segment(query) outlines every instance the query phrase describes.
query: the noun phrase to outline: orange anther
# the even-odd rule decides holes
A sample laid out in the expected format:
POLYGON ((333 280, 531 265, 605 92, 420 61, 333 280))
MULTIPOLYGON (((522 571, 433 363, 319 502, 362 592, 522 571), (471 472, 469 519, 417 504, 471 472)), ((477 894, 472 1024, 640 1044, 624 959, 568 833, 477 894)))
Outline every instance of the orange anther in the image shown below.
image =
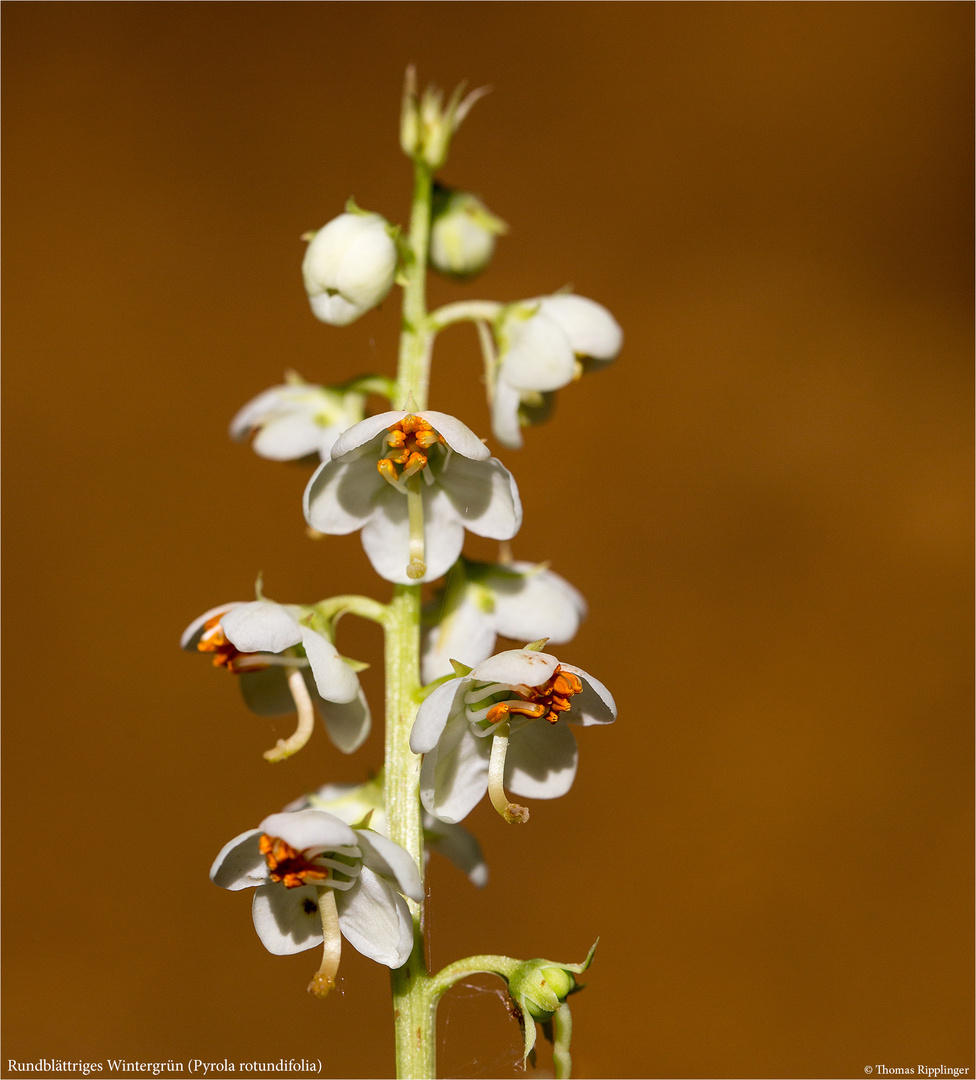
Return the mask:
POLYGON ((306 857, 303 851, 298 851, 281 839, 263 833, 259 841, 259 850, 264 857, 272 880, 284 884, 286 888, 294 888, 328 879, 330 872, 328 868, 317 865, 306 857))
POLYGON ((486 715, 487 720, 493 724, 501 722, 508 719, 510 713, 509 702, 500 702, 489 709, 486 715))
POLYGON ((382 458, 377 461, 377 469, 382 477, 396 486, 398 478, 396 469, 394 463, 388 458, 382 458))

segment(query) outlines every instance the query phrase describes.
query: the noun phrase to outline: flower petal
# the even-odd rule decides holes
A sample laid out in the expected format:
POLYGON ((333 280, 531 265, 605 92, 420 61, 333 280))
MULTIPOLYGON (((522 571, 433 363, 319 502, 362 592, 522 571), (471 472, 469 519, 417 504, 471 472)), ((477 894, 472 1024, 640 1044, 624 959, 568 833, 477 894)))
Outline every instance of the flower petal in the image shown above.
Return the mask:
POLYGON ((519 390, 499 378, 495 384, 492 402, 492 430, 494 435, 504 446, 517 449, 522 447, 523 441, 519 416, 520 400, 519 390))
MULTIPOLYGON (((387 484, 386 490, 378 495, 375 511, 363 528, 361 536, 362 545, 375 571, 389 581, 402 584, 414 584, 431 581, 445 574, 455 562, 463 545, 463 528, 451 503, 439 488, 425 486, 422 490, 423 505, 426 573, 418 580, 407 577, 406 570, 409 560, 409 526, 407 500, 405 496, 387 484)), ((466 462, 465 458, 455 458, 456 462, 466 462)))
POLYGON ((264 424, 254 437, 252 448, 260 456, 269 460, 282 461, 296 460, 310 455, 319 453, 322 440, 323 428, 314 418, 296 411, 270 420, 264 424))
POLYGON ((467 689, 466 680, 452 679, 436 689, 426 697, 419 707, 410 737, 410 747, 413 752, 419 754, 426 753, 432 750, 436 744, 449 720, 454 716, 464 715, 463 693, 467 689))
POLYGON ((451 823, 460 822, 474 807, 487 792, 489 759, 491 738, 478 739, 470 732, 468 720, 462 715, 449 720, 435 747, 425 755, 421 770, 420 783, 421 799, 426 810, 438 819, 451 823))
POLYGON ((416 415, 426 420, 443 437, 452 450, 469 459, 476 460, 484 460, 490 457, 490 450, 474 432, 458 419, 448 414, 436 411, 424 411, 416 415))
POLYGON ((332 457, 334 461, 369 442, 401 421, 409 414, 399 410, 389 410, 369 417, 355 424, 344 432, 337 440, 333 448, 332 457))
POLYGON ((198 643, 201 637, 206 623, 217 616, 222 615, 239 606, 243 602, 232 602, 227 604, 219 605, 210 609, 192 621, 183 632, 180 639, 180 648, 189 651, 196 651, 198 643))
POLYGON ((571 788, 576 773, 578 752, 575 738, 570 728, 559 722, 552 724, 547 721, 533 721, 511 732, 505 770, 505 785, 514 794, 525 797, 545 799, 561 796, 571 788))
POLYGON ((475 667, 470 674, 469 679, 489 683, 497 682, 512 685, 538 686, 548 681, 559 662, 555 656, 533 650, 519 649, 505 651, 495 655, 475 667))
POLYGON ((622 347, 623 333, 619 325, 607 309, 593 300, 573 294, 559 294, 541 298, 539 302, 541 313, 554 319, 564 331, 575 354, 606 362, 615 359, 622 347))
POLYGON ((313 474, 304 492, 304 510, 306 521, 317 531, 333 535, 345 535, 361 528, 373 512, 376 498, 387 485, 376 469, 376 460, 364 457, 356 460, 323 462, 313 474))
POLYGON ((428 836, 428 847, 447 858, 465 874, 474 885, 480 888, 486 884, 488 877, 488 867, 484 860, 479 843, 473 834, 461 825, 442 823, 428 814, 424 814, 424 831, 428 836))
POLYGON ((297 619, 285 606, 270 601, 260 600, 237 606, 221 619, 221 627, 225 636, 241 652, 260 652, 279 653, 302 641, 302 631, 297 619))
POLYGON ((510 539, 518 532, 522 521, 522 508, 516 484, 510 472, 495 458, 485 461, 474 461, 461 457, 454 457, 438 476, 439 485, 446 493, 465 528, 480 536, 501 540, 510 539))
POLYGON ((289 889, 278 883, 273 883, 257 889, 252 904, 252 917, 256 932, 267 950, 276 955, 289 955, 310 949, 320 944, 323 939, 321 919, 319 914, 316 889, 310 885, 289 889))
POLYGON ((268 880, 268 868, 265 860, 259 849, 260 829, 253 829, 239 835, 223 846, 210 869, 210 880, 222 888, 232 891, 264 885, 268 880))
POLYGON ((472 667, 491 655, 495 642, 496 634, 492 615, 471 599, 466 591, 460 602, 442 617, 440 622, 429 630, 425 637, 422 659, 422 677, 424 682, 431 682, 454 671, 449 660, 454 659, 472 667))
POLYGON ((311 849, 326 850, 356 846, 356 836, 351 828, 335 816, 319 810, 309 809, 288 813, 279 813, 268 816, 259 825, 260 832, 283 840, 298 851, 311 849))
POLYGON ((287 682, 287 676, 282 666, 272 666, 264 669, 242 671, 237 676, 238 684, 248 710, 262 716, 280 716, 296 712, 296 707, 287 682))
POLYGON ((364 866, 355 885, 350 890, 336 893, 336 903, 341 931, 346 938, 360 953, 391 968, 401 967, 411 955, 413 944, 413 922, 406 903, 393 887, 364 866))
POLYGON ((485 583, 492 591, 495 600, 494 625, 499 635, 525 642, 547 638, 555 644, 567 643, 574 637, 587 610, 585 598, 570 583, 550 570, 540 568, 526 562, 513 563, 510 569, 520 572, 517 576, 496 571, 486 576, 485 583))
POLYGON ((324 636, 309 628, 301 626, 301 642, 305 649, 318 692, 323 699, 344 704, 353 701, 359 693, 359 681, 352 669, 342 658, 333 644, 324 636))
POLYGON ((614 699, 607 688, 598 680, 575 666, 562 663, 562 668, 578 675, 583 683, 583 692, 570 698, 571 708, 560 718, 567 722, 588 726, 607 724, 614 722, 617 711, 614 699))
POLYGON ((409 853, 399 845, 372 829, 355 829, 358 844, 362 851, 363 864, 375 873, 395 883, 401 892, 418 902, 423 901, 424 891, 417 867, 409 853))
POLYGON ((499 379, 520 390, 552 391, 565 386, 573 380, 576 369, 574 352, 566 333, 557 321, 541 311, 527 318, 514 316, 505 322, 506 347, 501 357, 499 379))
POLYGON ((357 696, 350 702, 341 704, 323 699, 317 693, 312 697, 332 742, 342 753, 351 754, 367 739, 371 728, 371 713, 365 696, 361 689, 357 688, 357 696))

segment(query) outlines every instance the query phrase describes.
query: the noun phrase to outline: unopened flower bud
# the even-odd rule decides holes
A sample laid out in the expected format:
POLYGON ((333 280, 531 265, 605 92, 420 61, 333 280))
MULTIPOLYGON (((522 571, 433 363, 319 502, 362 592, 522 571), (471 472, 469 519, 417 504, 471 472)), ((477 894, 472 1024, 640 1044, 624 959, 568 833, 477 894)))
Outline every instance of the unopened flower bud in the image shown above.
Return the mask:
POLYGON ((522 962, 509 979, 509 990, 511 995, 532 1019, 541 1023, 546 1023, 565 1001, 566 997, 576 988, 576 981, 573 973, 565 968, 541 959, 522 962))
POLYGON ((306 250, 302 266, 304 282, 313 314, 322 321, 334 325, 347 325, 381 302, 389 292, 394 282, 397 265, 397 251, 390 224, 378 214, 352 210, 338 216, 313 235, 306 250))
POLYGON ((478 273, 486 267, 494 251, 496 237, 507 232, 507 225, 497 217, 473 194, 441 188, 435 193, 433 225, 430 240, 430 261, 433 267, 443 273, 460 277, 468 277, 478 273))

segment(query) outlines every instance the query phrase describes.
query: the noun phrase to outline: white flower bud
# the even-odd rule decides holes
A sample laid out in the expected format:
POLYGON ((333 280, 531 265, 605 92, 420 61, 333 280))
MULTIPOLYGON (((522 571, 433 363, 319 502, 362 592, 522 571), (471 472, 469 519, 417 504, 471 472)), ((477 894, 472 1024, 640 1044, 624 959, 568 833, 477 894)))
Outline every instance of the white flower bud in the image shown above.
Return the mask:
POLYGON ((497 236, 507 232, 506 224, 490 212, 476 196, 470 193, 445 190, 435 194, 434 217, 430 240, 430 262, 435 269, 443 273, 460 277, 467 277, 478 273, 486 267, 494 251, 497 236))
POLYGON ((333 219, 312 237, 303 259, 302 272, 313 314, 322 321, 334 325, 347 325, 384 300, 394 283, 397 265, 397 249, 386 220, 376 213, 346 212, 333 219))

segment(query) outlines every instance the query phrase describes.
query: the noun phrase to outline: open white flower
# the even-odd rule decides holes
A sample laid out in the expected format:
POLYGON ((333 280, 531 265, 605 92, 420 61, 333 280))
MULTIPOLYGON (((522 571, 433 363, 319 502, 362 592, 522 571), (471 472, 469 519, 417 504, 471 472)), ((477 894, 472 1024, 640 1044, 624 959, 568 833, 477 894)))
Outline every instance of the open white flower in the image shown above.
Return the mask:
POLYGON ((313 454, 327 461, 333 444, 341 433, 364 418, 366 394, 338 387, 334 388, 307 384, 296 376, 286 383, 265 390, 241 408, 230 423, 230 436, 237 441, 243 441, 253 434, 252 447, 259 456, 276 461, 297 460, 313 454))
POLYGON ((417 868, 408 852, 387 838, 368 828, 354 829, 331 814, 312 809, 270 815, 256 828, 237 836, 222 848, 209 873, 213 883, 232 891, 256 887, 251 913, 258 936, 268 951, 277 955, 293 954, 324 944, 324 960, 308 989, 322 997, 333 987, 341 948, 340 933, 361 953, 393 969, 404 965, 413 948, 413 926, 410 912, 400 892, 418 902, 423 899, 423 888, 417 868))
POLYGON ((240 676, 240 688, 248 708, 260 715, 274 716, 298 712, 298 727, 295 734, 264 755, 270 760, 282 760, 304 746, 314 726, 314 711, 318 712, 333 743, 346 754, 358 748, 369 734, 371 719, 369 708, 353 668, 342 658, 331 641, 301 621, 304 609, 263 600, 251 602, 236 602, 212 608, 189 624, 181 638, 182 649, 212 654, 214 664, 240 676))
POLYGON ((574 637, 587 610, 585 598, 568 582, 545 565, 526 562, 500 563, 477 563, 462 557, 448 576, 446 588, 429 606, 428 615, 434 615, 438 621, 425 633, 421 676, 426 683, 452 673, 451 659, 471 667, 488 658, 493 652, 497 635, 518 641, 533 641, 545 638, 553 644, 564 644, 574 637))
POLYGON ((522 822, 528 819, 528 810, 509 801, 504 789, 529 798, 555 798, 568 792, 576 775, 577 745, 569 724, 585 726, 612 723, 617 713, 613 697, 601 683, 578 668, 560 663, 555 656, 528 649, 501 652, 476 666, 467 676, 452 679, 433 691, 421 704, 411 733, 410 746, 415 753, 424 754, 420 782, 422 804, 434 816, 448 823, 462 820, 487 792, 494 806, 508 822, 522 822))
MULTIPOLYGON (((367 820, 370 828, 384 835, 388 833, 383 794, 383 784, 381 775, 363 784, 327 784, 287 805, 284 809, 290 811, 312 808, 330 813, 352 826, 367 820)), ((453 863, 479 888, 487 883, 488 872, 479 843, 472 833, 460 825, 441 822, 424 811, 423 824, 426 857, 434 850, 453 863)))
POLYGON ((313 314, 322 321, 334 325, 347 325, 381 302, 394 284, 397 264, 397 251, 389 223, 379 214, 362 212, 356 208, 335 218, 313 235, 306 250, 302 266, 303 279, 313 314))
POLYGON ((342 535, 362 529, 361 542, 376 572, 389 581, 405 584, 434 580, 444 574, 460 555, 465 530, 500 541, 514 536, 521 524, 522 509, 514 479, 471 430, 454 417, 435 411, 412 413, 392 411, 372 416, 342 434, 333 447, 331 461, 323 463, 313 475, 305 491, 305 517, 318 532, 342 535))
POLYGON ((555 294, 511 306, 495 330, 499 350, 497 374, 492 397, 492 425, 495 436, 506 446, 522 446, 520 427, 525 423, 538 422, 546 417, 552 406, 551 394, 579 377, 584 371, 603 366, 616 358, 622 345, 622 331, 610 312, 595 301, 572 294, 555 294))

